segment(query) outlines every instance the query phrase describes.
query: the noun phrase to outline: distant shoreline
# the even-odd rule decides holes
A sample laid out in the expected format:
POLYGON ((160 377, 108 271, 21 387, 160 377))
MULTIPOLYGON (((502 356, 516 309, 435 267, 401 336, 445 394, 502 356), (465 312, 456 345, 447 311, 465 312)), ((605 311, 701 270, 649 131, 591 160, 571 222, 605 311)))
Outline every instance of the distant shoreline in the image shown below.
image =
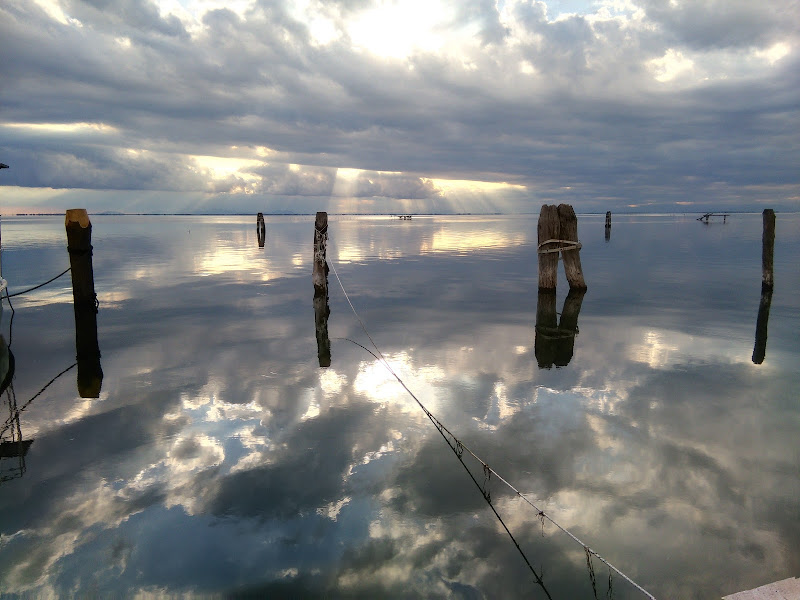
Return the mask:
MULTIPOLYGON (((105 212, 89 213, 94 216, 210 216, 219 217, 252 216, 256 213, 245 213, 131 213, 105 212)), ((502 213, 405 213, 413 217, 450 216, 501 216, 538 215, 538 212, 502 213)), ((664 212, 627 212, 617 211, 612 214, 619 215, 701 215, 710 211, 702 210, 698 211, 664 212)), ((332 216, 398 217, 398 213, 327 213, 332 216)), ((51 216, 64 216, 64 212, 48 212, 46 213, 15 213, 4 216, 46 217, 51 216)), ((315 212, 303 213, 269 213, 263 212, 263 216, 285 216, 290 217, 315 216, 315 212)), ((739 211, 725 210, 728 215, 762 214, 759 210, 745 211, 739 211)), ((578 212, 579 215, 594 216, 603 216, 607 213, 603 212, 578 212)), ((800 210, 793 210, 780 211, 776 210, 775 213, 792 214, 800 212, 800 210)))

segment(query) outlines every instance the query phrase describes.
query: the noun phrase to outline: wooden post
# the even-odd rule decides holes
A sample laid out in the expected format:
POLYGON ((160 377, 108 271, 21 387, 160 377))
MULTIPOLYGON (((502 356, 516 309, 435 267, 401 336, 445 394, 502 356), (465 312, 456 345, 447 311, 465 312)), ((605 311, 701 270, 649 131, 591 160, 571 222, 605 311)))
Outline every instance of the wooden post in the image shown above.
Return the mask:
POLYGON ((611 211, 607 211, 606 213, 605 224, 605 241, 609 241, 610 239, 611 223, 611 211))
POLYGON ((538 279, 538 288, 540 292, 544 291, 555 293, 557 284, 558 252, 547 252, 545 251, 559 248, 557 243, 546 243, 550 240, 560 240, 560 230, 558 210, 555 205, 542 205, 538 225, 538 264, 539 268, 538 279))
POLYGON ((326 261, 328 216, 326 212, 317 212, 315 222, 313 264, 312 279, 314 287, 314 299, 313 303, 315 314, 315 322, 319 367, 329 367, 331 363, 331 354, 327 323, 330 312, 328 300, 328 278, 329 268, 326 261))
POLYGON ((326 261, 327 241, 328 216, 326 212, 317 212, 315 221, 314 242, 313 267, 312 279, 315 290, 319 290, 327 293, 327 284, 328 266, 326 261))
POLYGON ((265 226, 263 214, 260 211, 257 215, 257 233, 259 248, 264 248, 265 242, 265 237, 266 233, 265 230, 265 226))
POLYGON ((763 221, 762 244, 762 278, 761 297, 757 319, 754 350, 752 357, 753 364, 762 364, 765 358, 767 339, 767 329, 774 284, 773 273, 775 228, 776 220, 774 210, 765 208, 762 215, 763 221))
POLYGON ((92 261, 91 228, 89 217, 85 209, 68 209, 66 213, 65 223, 73 289, 73 304, 75 320, 76 344, 76 355, 78 367, 77 380, 78 391, 82 398, 98 398, 101 390, 103 374, 100 362, 100 353, 97 335, 97 302, 94 285, 92 261))
MULTIPOLYGON (((587 290, 581 266, 579 250, 580 246, 569 249, 563 249, 562 255, 566 277, 571 290, 587 290)), ((577 218, 571 205, 565 204, 558 205, 558 213, 560 224, 560 231, 561 239, 567 242, 578 242, 577 218)))
POLYGON ((762 290, 773 290, 773 269, 774 249, 775 227, 776 220, 774 210, 766 208, 763 212, 762 254, 762 290))

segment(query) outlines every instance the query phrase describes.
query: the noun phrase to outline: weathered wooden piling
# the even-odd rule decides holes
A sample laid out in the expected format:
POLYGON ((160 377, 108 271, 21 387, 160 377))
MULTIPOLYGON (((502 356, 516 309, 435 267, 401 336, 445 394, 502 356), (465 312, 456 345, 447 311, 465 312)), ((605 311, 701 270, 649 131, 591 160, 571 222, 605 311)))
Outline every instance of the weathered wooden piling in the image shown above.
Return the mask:
POLYGON ((577 218, 571 205, 565 204, 558 205, 558 213, 560 225, 560 234, 563 241, 568 243, 563 246, 562 255, 566 277, 571 290, 587 290, 582 270, 579 251, 580 245, 578 238, 577 218))
POLYGON ((606 213, 605 224, 605 241, 609 241, 610 239, 611 225, 611 211, 607 211, 606 213))
POLYGON ((265 235, 266 235, 264 218, 262 213, 260 211, 257 215, 257 233, 259 248, 264 248, 265 244, 265 235))
POLYGON ((773 290, 773 268, 774 250, 775 228, 776 220, 774 210, 770 209, 765 209, 762 215, 763 221, 762 244, 762 290, 773 290))
POLYGON ((327 241, 328 216, 326 212, 317 212, 315 220, 314 242, 313 265, 312 279, 315 290, 322 290, 327 292, 327 284, 328 266, 326 261, 327 241))
POLYGON ((753 364, 762 364, 765 358, 768 328, 768 323, 774 284, 773 271, 775 230, 776 220, 774 210, 770 209, 765 209, 762 214, 763 221, 762 242, 762 277, 761 296, 756 326, 755 341, 752 359, 753 364))
POLYGON ((330 312, 328 300, 328 278, 329 268, 326 260, 328 216, 326 212, 317 212, 315 222, 313 265, 312 278, 314 289, 314 298, 313 303, 315 315, 315 324, 319 363, 319 367, 329 367, 331 363, 331 354, 327 323, 330 312))
POLYGON ((538 281, 538 288, 540 292, 546 292, 555 293, 557 282, 558 256, 558 241, 560 237, 560 227, 558 210, 555 205, 543 205, 540 210, 540 214, 537 227, 538 233, 538 262, 539 266, 538 281))
POLYGON ((561 253, 568 282, 571 289, 586 290, 586 286, 581 266, 579 251, 581 247, 577 233, 577 218, 572 207, 567 204, 562 204, 557 207, 553 205, 543 205, 541 209, 537 228, 538 232, 538 250, 539 272, 538 285, 540 291, 555 292, 557 284, 558 254, 561 253))
POLYGON ((71 271, 76 340, 76 356, 78 368, 77 383, 79 394, 82 398, 98 398, 102 387, 103 374, 100 362, 100 352, 97 331, 97 316, 98 306, 93 276, 91 233, 92 227, 86 209, 68 209, 66 213, 65 223, 71 271))

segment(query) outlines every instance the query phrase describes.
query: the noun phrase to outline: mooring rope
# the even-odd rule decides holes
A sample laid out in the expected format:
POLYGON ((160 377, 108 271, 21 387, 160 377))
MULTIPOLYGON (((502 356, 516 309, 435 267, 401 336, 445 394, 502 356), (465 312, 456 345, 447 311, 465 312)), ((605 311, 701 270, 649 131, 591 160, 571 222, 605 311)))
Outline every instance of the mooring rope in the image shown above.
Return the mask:
POLYGON ((69 267, 59 274, 45 282, 38 285, 19 292, 15 292, 14 294, 8 294, 4 297, 9 298, 17 296, 33 291, 42 287, 54 281, 70 271, 71 267, 69 267))
POLYGON ((555 239, 549 239, 540 243, 539 242, 537 250, 539 254, 555 253, 563 251, 574 250, 581 250, 582 245, 579 241, 555 239), (551 243, 558 243, 563 244, 556 248, 547 249, 543 250, 542 247, 551 243))
MULTIPOLYGON (((424 405, 397 374, 385 358, 370 334, 355 308, 339 276, 334 262, 330 262, 332 269, 348 303, 353 313, 376 352, 373 356, 380 362, 416 402, 444 437, 444 431, 452 438, 456 448, 467 452, 484 467, 484 471, 495 476, 525 502, 536 510, 540 519, 546 519, 576 542, 582 546, 587 555, 593 555, 651 600, 655 600, 655 597, 572 533, 557 522, 548 514, 537 506, 525 495, 492 468, 451 432, 424 405)), ((549 240, 539 245, 550 242, 564 240, 549 240)), ((579 245, 579 241, 570 243, 579 245)))
POLYGON ((2 429, 0 429, 0 436, 5 433, 8 429, 25 409, 54 382, 60 377, 69 371, 77 365, 77 361, 62 371, 54 377, 20 408, 14 411, 11 416, 8 417, 5 422, 2 429))
MULTIPOLYGON (((502 518, 493 504, 491 499, 491 495, 488 489, 488 485, 490 477, 492 471, 488 469, 488 465, 483 465, 485 478, 483 486, 481 486, 463 459, 464 446, 458 440, 455 445, 448 439, 443 430, 443 426, 437 421, 433 415, 426 410, 427 415, 464 468, 471 479, 476 486, 512 541, 528 567, 534 576, 535 581, 542 589, 548 598, 552 600, 552 597, 544 584, 543 575, 538 573, 530 562, 520 545, 502 518)), ((348 341, 361 348, 370 354, 377 360, 383 364, 386 364, 373 351, 361 344, 349 338, 332 338, 348 341)))

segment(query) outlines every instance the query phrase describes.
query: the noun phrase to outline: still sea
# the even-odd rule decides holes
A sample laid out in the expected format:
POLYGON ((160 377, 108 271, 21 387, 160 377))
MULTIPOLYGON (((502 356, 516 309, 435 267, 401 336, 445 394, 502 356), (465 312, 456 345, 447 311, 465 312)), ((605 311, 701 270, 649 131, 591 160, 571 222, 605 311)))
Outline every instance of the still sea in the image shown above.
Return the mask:
MULTIPOLYGON (((3 442, 0 463, 0 598, 648 598, 716 598, 800 574, 800 214, 777 214, 773 294, 762 297, 762 214, 753 212, 698 222, 695 215, 615 215, 607 235, 603 215, 579 215, 580 256, 588 292, 570 295, 562 267, 555 297, 537 294, 537 215, 496 216, 329 217, 328 298, 315 296, 312 280, 314 216, 266 216, 264 247, 258 244, 255 216, 91 216, 98 356, 77 362, 71 272, 39 289, 3 300, 1 330, 9 375, 2 396, 3 442)), ((70 266, 63 217, 13 217, 2 219, 2 274, 12 295, 50 279, 70 266)))

